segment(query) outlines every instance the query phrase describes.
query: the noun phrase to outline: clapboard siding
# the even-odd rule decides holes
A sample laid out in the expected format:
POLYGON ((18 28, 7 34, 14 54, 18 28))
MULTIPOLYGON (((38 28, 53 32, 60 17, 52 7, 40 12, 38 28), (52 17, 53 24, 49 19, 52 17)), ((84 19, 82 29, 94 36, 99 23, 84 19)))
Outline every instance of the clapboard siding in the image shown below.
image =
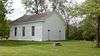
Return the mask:
POLYGON ((41 41, 42 39, 42 22, 38 22, 36 23, 27 23, 29 24, 16 25, 11 27, 10 38, 12 40, 28 40, 41 41), (36 27, 35 28, 35 36, 32 36, 32 30, 31 32, 32 28, 31 30, 32 26, 36 27), (17 27, 17 32, 18 30, 17 35, 18 36, 14 36, 14 28, 17 27), (25 36, 22 36, 22 27, 25 27, 25 36))
POLYGON ((58 16, 60 15, 58 15, 55 13, 49 17, 45 22, 43 25, 43 38, 44 42, 46 40, 65 40, 65 24, 63 20, 58 16), (51 31, 48 31, 49 30, 51 31), (60 31, 62 32, 59 32, 60 31))

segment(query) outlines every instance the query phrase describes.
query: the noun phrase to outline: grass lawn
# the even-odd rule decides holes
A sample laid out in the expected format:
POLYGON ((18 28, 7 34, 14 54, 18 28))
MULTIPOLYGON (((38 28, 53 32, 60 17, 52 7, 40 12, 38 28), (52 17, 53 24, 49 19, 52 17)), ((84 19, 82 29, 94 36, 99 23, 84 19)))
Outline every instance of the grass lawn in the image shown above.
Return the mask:
POLYGON ((95 43, 91 42, 83 41, 65 41, 61 42, 63 46, 55 46, 57 47, 53 46, 53 42, 33 42, 19 41, 0 41, 0 56, 100 56, 100 48, 95 48, 95 43))

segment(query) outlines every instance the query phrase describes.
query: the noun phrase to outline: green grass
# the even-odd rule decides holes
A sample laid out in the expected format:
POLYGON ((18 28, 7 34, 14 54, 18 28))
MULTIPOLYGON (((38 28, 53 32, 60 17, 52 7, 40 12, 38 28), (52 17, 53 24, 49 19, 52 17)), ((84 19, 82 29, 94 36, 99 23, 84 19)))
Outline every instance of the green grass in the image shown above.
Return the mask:
POLYGON ((53 42, 34 42, 20 41, 0 41, 0 56, 100 56, 100 48, 95 48, 95 43, 91 42, 83 41, 63 41, 61 42, 63 46, 55 46, 57 47, 53 46, 53 42))

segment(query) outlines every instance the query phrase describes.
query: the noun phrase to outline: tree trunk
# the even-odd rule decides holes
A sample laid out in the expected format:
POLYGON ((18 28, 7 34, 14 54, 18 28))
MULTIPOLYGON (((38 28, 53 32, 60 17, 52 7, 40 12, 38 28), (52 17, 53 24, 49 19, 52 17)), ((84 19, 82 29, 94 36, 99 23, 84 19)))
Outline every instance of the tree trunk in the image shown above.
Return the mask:
POLYGON ((67 28, 67 33, 66 31, 67 37, 68 39, 69 37, 69 21, 66 22, 67 28))
POLYGON ((96 35, 96 46, 99 47, 100 47, 100 16, 98 16, 97 19, 97 28, 96 32, 97 30, 96 35))

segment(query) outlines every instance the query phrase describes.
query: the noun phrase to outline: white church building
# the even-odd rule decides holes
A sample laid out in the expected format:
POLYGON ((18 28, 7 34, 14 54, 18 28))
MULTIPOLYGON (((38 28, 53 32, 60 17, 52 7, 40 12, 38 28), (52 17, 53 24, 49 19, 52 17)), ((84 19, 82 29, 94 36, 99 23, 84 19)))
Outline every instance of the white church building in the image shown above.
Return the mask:
POLYGON ((13 40, 26 40, 41 41, 56 40, 56 41, 59 40, 65 40, 65 24, 64 20, 60 15, 59 13, 55 12, 48 12, 50 13, 45 12, 45 13, 36 14, 32 15, 25 15, 19 18, 11 23, 10 38, 8 39, 13 40))

